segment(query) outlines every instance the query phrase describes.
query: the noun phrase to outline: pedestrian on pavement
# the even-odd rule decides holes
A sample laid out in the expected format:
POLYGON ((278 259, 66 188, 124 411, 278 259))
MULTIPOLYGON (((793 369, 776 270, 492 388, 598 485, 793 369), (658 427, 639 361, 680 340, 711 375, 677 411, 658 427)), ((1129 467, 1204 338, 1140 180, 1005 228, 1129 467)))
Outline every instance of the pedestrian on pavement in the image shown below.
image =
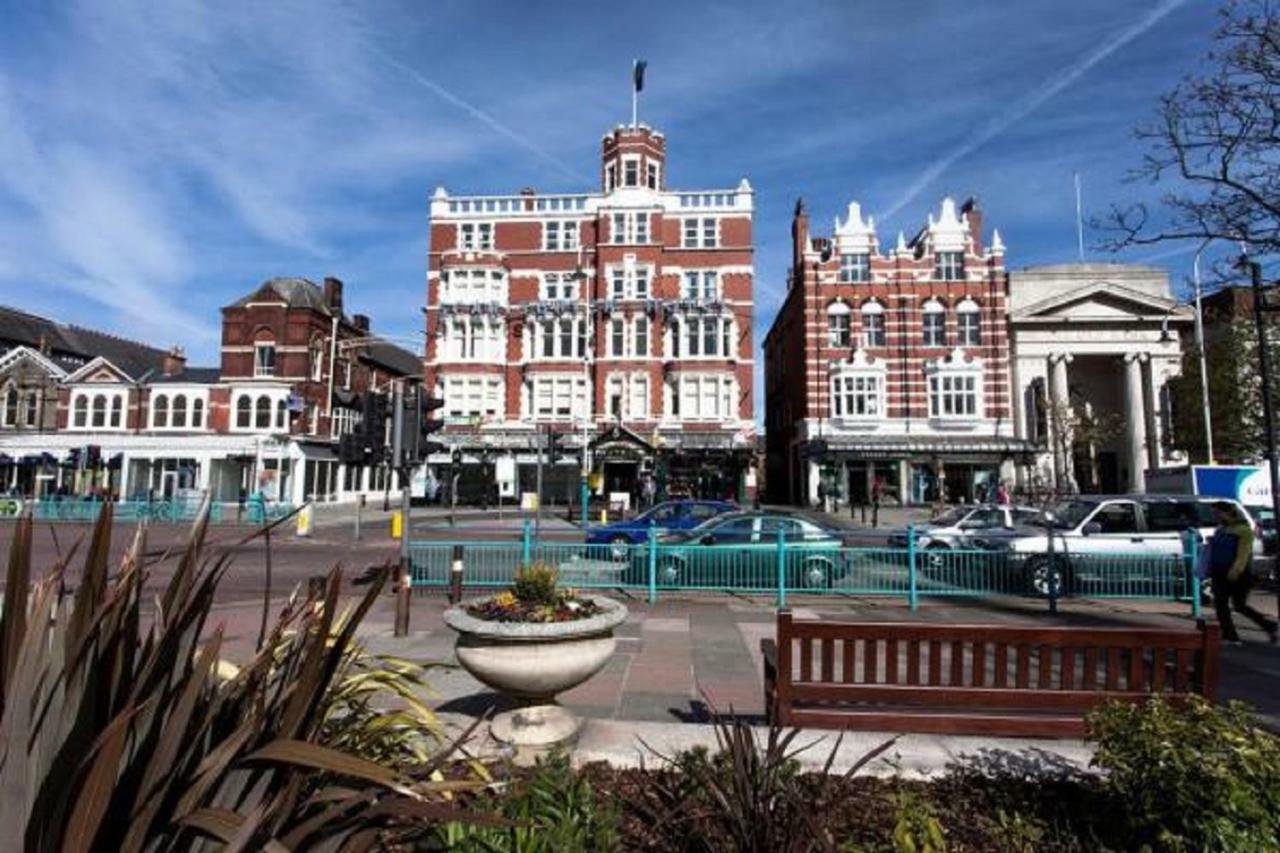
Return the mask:
POLYGON ((1277 623, 1248 604, 1248 595, 1253 583, 1251 568, 1254 534, 1249 522, 1240 516, 1234 504, 1224 501, 1213 503, 1213 510, 1218 526, 1208 542, 1209 554, 1208 558, 1210 579, 1216 613, 1225 641, 1234 644, 1241 642, 1233 621, 1232 610, 1254 621, 1268 636, 1271 644, 1280 641, 1277 623))
POLYGON ((1002 506, 1006 506, 1010 504, 1010 497, 1009 492, 1004 481, 1001 481, 998 485, 996 491, 996 503, 1002 506))

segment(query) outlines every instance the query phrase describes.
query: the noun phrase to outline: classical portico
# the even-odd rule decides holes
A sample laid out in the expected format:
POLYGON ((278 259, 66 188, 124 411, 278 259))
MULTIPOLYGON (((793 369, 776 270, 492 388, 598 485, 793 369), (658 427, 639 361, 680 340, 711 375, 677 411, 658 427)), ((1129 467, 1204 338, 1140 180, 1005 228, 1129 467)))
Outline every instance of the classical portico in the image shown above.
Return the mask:
POLYGON ((1180 335, 1187 332, 1194 315, 1172 298, 1165 271, 1151 267, 1115 264, 1081 264, 1033 268, 1010 274, 1010 327, 1016 435, 1042 447, 1033 464, 1019 468, 1017 486, 1032 492, 1145 492, 1147 471, 1182 463, 1181 455, 1166 448, 1163 441, 1168 415, 1167 383, 1179 374, 1181 359, 1180 335))

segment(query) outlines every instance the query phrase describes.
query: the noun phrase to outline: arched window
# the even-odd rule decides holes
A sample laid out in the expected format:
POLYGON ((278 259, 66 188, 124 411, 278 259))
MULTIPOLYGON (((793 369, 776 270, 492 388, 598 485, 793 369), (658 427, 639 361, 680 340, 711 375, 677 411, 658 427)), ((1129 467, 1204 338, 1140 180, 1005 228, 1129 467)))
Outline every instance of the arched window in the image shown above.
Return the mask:
POLYGON ((193 399, 192 407, 191 424, 192 429, 203 429, 204 403, 203 399, 197 397, 193 399))
POLYGON ((886 339, 884 309, 883 305, 876 301, 869 301, 861 306, 862 338, 862 346, 867 347, 881 347, 886 346, 886 339))
POLYGON ((173 398, 172 411, 172 427, 177 428, 186 428, 187 424, 187 397, 182 394, 178 394, 173 398))
POLYGON ((922 306, 922 342, 924 346, 935 347, 945 346, 945 310, 941 302, 935 299, 930 299, 922 306))
POLYGON ((107 397, 102 394, 98 394, 93 397, 91 426, 95 428, 105 427, 106 423, 107 409, 107 397))
POLYGON ((286 399, 279 399, 276 405, 276 429, 282 431, 286 430, 288 422, 288 405, 286 399))
POLYGON ((842 348, 847 348, 851 346, 852 340, 851 316, 849 306, 843 302, 834 302, 827 308, 828 330, 828 342, 831 347, 842 348))
POLYGON ((169 400, 167 395, 160 394, 155 396, 152 403, 152 414, 153 426, 160 429, 167 428, 169 424, 169 400))
POLYGON ((260 395, 257 399, 255 405, 255 423, 254 425, 256 429, 271 429, 271 399, 266 395, 260 395))
POLYGON ((2 418, 0 421, 0 425, 7 426, 18 426, 19 396, 16 388, 11 386, 7 390, 5 394, 2 418))
POLYGON ((26 415, 25 426, 33 428, 38 426, 39 412, 39 397, 38 392, 33 391, 28 394, 26 402, 26 415))
POLYGON ((254 343, 254 377, 269 377, 275 375, 275 343, 270 334, 265 332, 260 334, 254 343))
POLYGON ((121 395, 114 395, 111 401, 111 407, 110 426, 113 428, 118 428, 122 426, 123 420, 123 413, 124 397, 121 395))
POLYGON ((73 402, 73 426, 80 428, 86 427, 88 419, 88 400, 86 396, 82 395, 78 395, 73 402))
POLYGON ((957 330, 958 344, 962 346, 981 346, 981 320, 980 309, 977 303, 971 299, 965 298, 956 307, 957 330))
POLYGON ((252 400, 248 395, 238 397, 237 406, 236 424, 237 428, 247 429, 252 426, 252 400))

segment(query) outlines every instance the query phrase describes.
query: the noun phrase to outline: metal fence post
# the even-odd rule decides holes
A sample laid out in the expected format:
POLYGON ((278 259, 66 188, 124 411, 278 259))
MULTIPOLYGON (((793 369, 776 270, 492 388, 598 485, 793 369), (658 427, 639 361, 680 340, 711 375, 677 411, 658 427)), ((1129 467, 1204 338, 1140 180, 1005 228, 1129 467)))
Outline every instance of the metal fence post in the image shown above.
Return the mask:
POLYGON ((452 604, 457 604, 462 600, 464 565, 464 545, 455 543, 452 550, 452 558, 450 567, 448 600, 452 604))
POLYGON ((523 523, 522 544, 522 564, 527 565, 531 562, 532 554, 532 525, 530 519, 525 519, 523 523))
POLYGON ((1184 566, 1191 603, 1192 616, 1198 622, 1201 618, 1201 586, 1200 581, 1195 572, 1198 555, 1197 545, 1198 533, 1194 528, 1188 528, 1183 535, 1183 550, 1184 566))
POLYGON ((910 610, 914 612, 918 609, 917 542, 914 525, 907 525, 907 547, 909 588, 908 593, 910 610))
POLYGON ((648 602, 651 606, 656 602, 657 588, 656 578, 657 574, 657 538, 655 526, 651 525, 648 530, 647 557, 648 602))
POLYGON ((777 577, 777 605, 779 609, 786 607, 786 553, 785 532, 779 528, 777 535, 776 561, 777 577))

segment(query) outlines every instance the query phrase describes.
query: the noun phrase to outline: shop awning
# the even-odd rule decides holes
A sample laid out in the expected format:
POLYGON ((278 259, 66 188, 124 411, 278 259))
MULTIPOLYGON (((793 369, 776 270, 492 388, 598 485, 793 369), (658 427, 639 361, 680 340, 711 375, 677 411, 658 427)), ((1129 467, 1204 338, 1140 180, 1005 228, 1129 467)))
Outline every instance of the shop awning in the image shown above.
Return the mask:
POLYGON ((329 445, 321 444, 309 444, 299 443, 298 447, 304 458, 310 461, 337 461, 337 456, 333 447, 329 445))
POLYGON ((809 456, 817 456, 829 453, 858 455, 867 458, 892 458, 916 456, 975 454, 1008 457, 1031 456, 1042 449, 1029 440, 999 436, 919 436, 888 435, 884 436, 835 436, 812 440, 806 445, 809 456))

